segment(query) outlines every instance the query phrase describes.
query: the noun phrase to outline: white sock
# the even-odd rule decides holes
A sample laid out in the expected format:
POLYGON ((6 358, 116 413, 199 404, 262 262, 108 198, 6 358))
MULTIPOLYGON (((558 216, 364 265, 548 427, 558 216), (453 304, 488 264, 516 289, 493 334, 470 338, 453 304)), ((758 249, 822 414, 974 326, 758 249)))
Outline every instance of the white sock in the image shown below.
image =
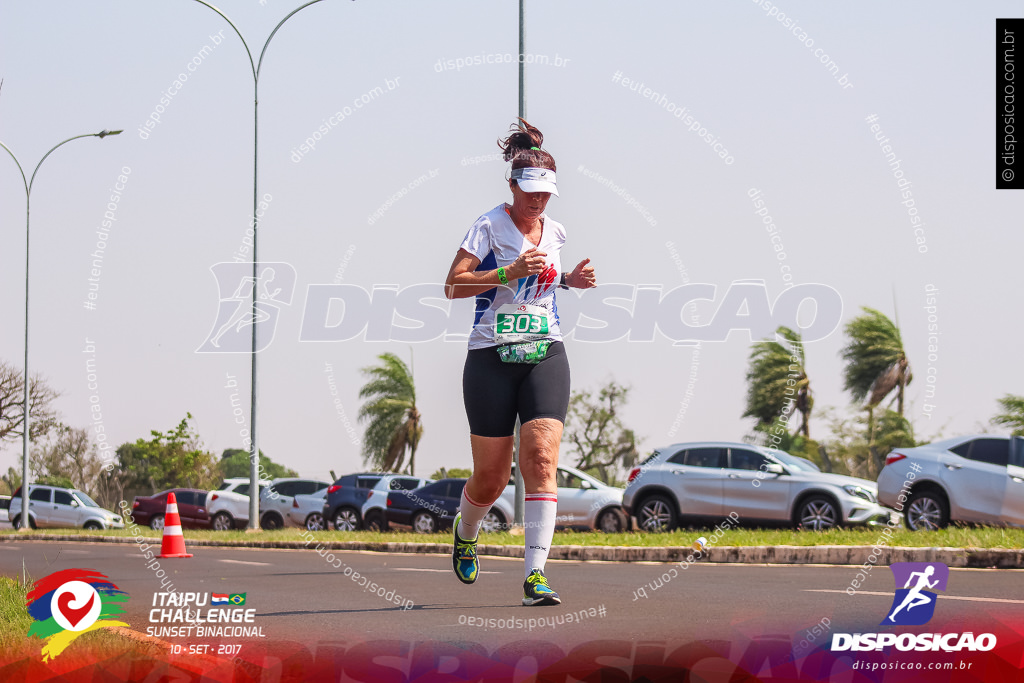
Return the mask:
POLYGON ((482 504, 470 499, 464 487, 462 494, 460 506, 460 510, 461 516, 457 531, 460 538, 464 540, 475 540, 478 535, 481 524, 491 507, 491 504, 482 504))
POLYGON ((544 570, 554 534, 557 506, 557 495, 553 493, 534 493, 525 495, 524 517, 525 529, 525 576, 528 577, 533 569, 544 570))

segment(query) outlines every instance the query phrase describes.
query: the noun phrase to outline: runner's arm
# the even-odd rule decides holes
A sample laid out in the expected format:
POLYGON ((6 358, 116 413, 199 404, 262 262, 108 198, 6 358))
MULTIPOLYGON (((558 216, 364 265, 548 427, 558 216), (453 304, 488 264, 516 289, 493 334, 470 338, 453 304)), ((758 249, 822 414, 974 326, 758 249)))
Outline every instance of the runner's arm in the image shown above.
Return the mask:
MULTIPOLYGON (((501 285, 497 270, 475 271, 481 262, 477 257, 464 249, 459 249, 454 259, 445 283, 445 296, 449 299, 465 298, 474 296, 501 285)), ((522 254, 511 264, 504 269, 508 282, 543 271, 546 254, 533 247, 522 254)))

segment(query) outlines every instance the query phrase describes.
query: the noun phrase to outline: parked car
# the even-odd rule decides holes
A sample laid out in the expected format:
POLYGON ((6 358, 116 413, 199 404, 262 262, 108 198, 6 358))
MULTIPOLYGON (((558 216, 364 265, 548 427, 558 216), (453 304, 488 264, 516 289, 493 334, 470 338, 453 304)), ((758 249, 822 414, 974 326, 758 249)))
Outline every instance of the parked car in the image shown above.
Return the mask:
POLYGON ((9 510, 11 498, 10 496, 0 495, 0 524, 9 523, 9 510))
MULTIPOLYGON (((102 508, 83 491, 60 487, 29 484, 29 509, 28 521, 30 528, 79 528, 99 530, 111 528, 120 529, 124 528, 124 522, 118 514, 102 508)), ((14 528, 20 528, 22 521, 22 510, 21 487, 12 496, 9 513, 14 528)))
POLYGON ((358 473, 343 476, 329 487, 323 510, 323 516, 326 522, 332 524, 334 529, 347 531, 363 529, 378 530, 386 530, 387 526, 386 508, 388 492, 394 490, 412 490, 427 484, 429 480, 411 476, 391 473, 358 473))
POLYGON ((323 515, 323 509, 327 494, 327 488, 325 488, 313 494, 300 494, 293 497, 291 507, 289 508, 285 517, 285 525, 292 527, 303 527, 311 531, 323 530, 328 528, 323 515))
POLYGON ((134 523, 157 530, 163 530, 168 494, 172 491, 175 495, 182 528, 210 528, 210 518, 206 510, 206 503, 209 492, 202 490, 186 488, 175 488, 155 494, 151 496, 135 497, 132 506, 131 516, 134 523))
MULTIPOLYGON (((436 481, 412 491, 392 490, 387 496, 387 517, 389 524, 411 527, 416 533, 434 533, 451 527, 459 508, 463 489, 467 480, 462 478, 450 478, 436 481)), ((485 531, 493 531, 505 528, 513 518, 513 508, 503 497, 499 497, 484 519, 481 529, 485 531)))
POLYGON ((261 491, 260 504, 260 526, 265 529, 276 529, 284 526, 295 496, 312 494, 329 487, 330 483, 317 480, 297 478, 279 478, 271 481, 269 485, 261 491))
MULTIPOLYGON (((249 517, 249 500, 250 478, 230 478, 225 480, 217 490, 209 492, 207 499, 207 512, 210 518, 212 528, 219 531, 237 528, 242 529, 248 525, 249 517)), ((261 490, 271 482, 267 480, 259 480, 258 485, 261 490)))
MULTIPOLYGON (((596 529, 610 533, 626 531, 629 525, 629 521, 622 507, 624 489, 610 486, 587 474, 574 468, 560 465, 557 469, 556 477, 557 491, 556 526, 561 527, 570 527, 596 529)), ((515 467, 513 464, 513 475, 501 498, 509 508, 514 510, 515 491, 514 482, 515 467)))
POLYGON ((890 511, 878 505, 876 485, 870 481, 846 476, 816 472, 786 464, 769 449, 747 444, 726 442, 678 443, 658 450, 631 472, 623 499, 624 508, 636 517, 640 528, 653 531, 675 529, 682 520, 705 522, 721 519, 735 512, 743 525, 772 524, 791 524, 799 528, 819 530, 845 525, 880 524, 890 521, 890 511))
POLYGON ((1024 526, 1024 438, 981 434, 952 438, 913 448, 897 448, 890 452, 878 479, 879 499, 883 505, 903 511, 906 525, 910 530, 929 530, 943 528, 952 521, 999 525, 1024 526))

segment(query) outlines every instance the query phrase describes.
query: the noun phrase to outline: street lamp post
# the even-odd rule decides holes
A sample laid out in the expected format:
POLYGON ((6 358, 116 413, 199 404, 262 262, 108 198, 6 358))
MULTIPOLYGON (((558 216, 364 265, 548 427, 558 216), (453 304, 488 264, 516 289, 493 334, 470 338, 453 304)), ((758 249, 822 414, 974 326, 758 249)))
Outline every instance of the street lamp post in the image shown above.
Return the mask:
POLYGON ((29 532, 30 528, 28 484, 29 480, 30 414, 29 345, 29 272, 30 260, 29 256, 30 222, 30 195, 36 174, 46 158, 58 148, 67 143, 80 138, 91 137, 103 138, 107 136, 120 134, 122 130, 112 131, 105 129, 98 133, 84 134, 69 138, 52 147, 39 161, 30 178, 26 181, 25 173, 17 158, 7 145, 0 141, 0 147, 7 151, 16 164, 21 175, 26 193, 26 256, 25 279, 25 322, 24 367, 23 439, 22 496, 22 506, 20 530, 29 532))
POLYGON ((234 24, 220 9, 202 0, 194 0, 209 8, 226 20, 241 40, 249 58, 254 80, 254 142, 253 205, 252 225, 253 231, 253 284, 251 348, 251 364, 250 461, 249 518, 247 530, 254 531, 259 530, 259 454, 257 424, 257 292, 259 279, 257 246, 258 238, 258 79, 264 55, 271 40, 284 23, 294 15, 303 9, 322 0, 311 0, 292 11, 277 24, 263 45, 258 61, 254 61, 248 45, 238 28, 234 24))

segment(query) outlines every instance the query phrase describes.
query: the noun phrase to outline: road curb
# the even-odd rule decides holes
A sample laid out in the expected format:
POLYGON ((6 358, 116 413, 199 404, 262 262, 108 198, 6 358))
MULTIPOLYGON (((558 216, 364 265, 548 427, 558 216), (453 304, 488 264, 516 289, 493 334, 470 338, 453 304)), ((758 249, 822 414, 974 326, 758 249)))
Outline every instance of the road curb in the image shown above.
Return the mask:
MULTIPOLYGON (((1024 550, 972 548, 841 546, 833 545, 797 546, 709 547, 701 554, 686 546, 660 547, 630 547, 564 545, 552 547, 549 558, 560 560, 623 562, 668 562, 695 561, 718 564, 779 564, 888 565, 897 562, 941 562, 951 567, 966 568, 1024 568, 1024 550)), ((239 541, 187 540, 188 545, 194 547, 221 547, 287 549, 321 549, 374 552, 447 555, 451 552, 452 545, 441 543, 372 542, 334 542, 264 541, 254 540, 239 541)), ((147 537, 126 537, 28 534, 0 534, 0 542, 36 541, 132 543, 148 542, 156 546, 161 540, 147 537)), ((479 544, 477 553, 482 556, 523 558, 524 546, 479 544)))

